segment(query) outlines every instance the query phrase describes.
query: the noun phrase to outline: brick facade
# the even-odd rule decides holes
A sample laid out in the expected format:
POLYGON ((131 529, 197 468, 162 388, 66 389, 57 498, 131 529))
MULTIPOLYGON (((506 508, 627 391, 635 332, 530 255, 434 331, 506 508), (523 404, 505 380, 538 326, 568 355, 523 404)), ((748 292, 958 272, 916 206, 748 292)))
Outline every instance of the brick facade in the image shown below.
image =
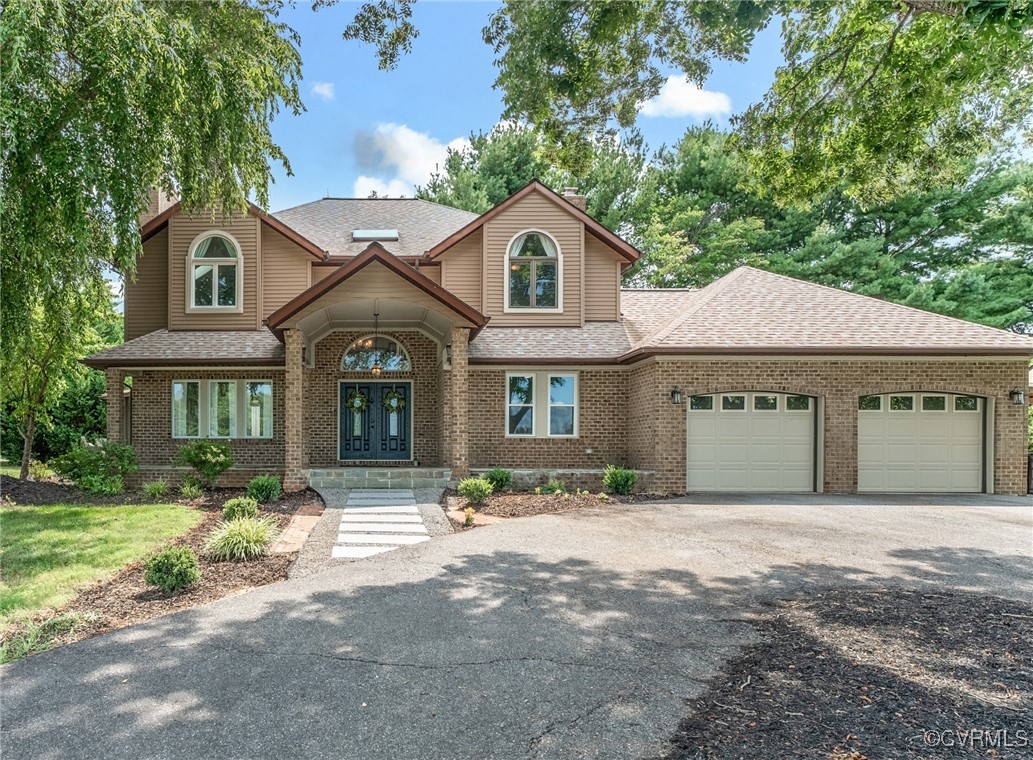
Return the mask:
MULTIPOLYGON (((677 492, 685 489, 686 407, 671 404, 670 390, 678 386, 686 399, 693 394, 757 390, 810 395, 823 399, 824 415, 823 487, 826 492, 855 492, 857 481, 857 398, 862 395, 922 391, 972 394, 992 400, 995 493, 1026 493, 1026 409, 1009 401, 1008 392, 1026 387, 1028 367, 1022 360, 936 361, 826 359, 770 360, 648 360, 630 367, 589 369, 579 371, 579 436, 575 438, 506 438, 506 371, 466 367, 466 334, 452 335, 452 369, 440 367, 438 344, 415 330, 388 333, 408 350, 414 370, 391 376, 413 381, 413 447, 421 465, 451 467, 457 478, 473 470, 497 466, 526 470, 599 470, 608 463, 621 464, 656 473, 650 480, 655 486, 677 492)), ((138 372, 133 377, 132 431, 143 473, 166 468, 180 443, 171 438, 171 382, 175 379, 272 379, 274 386, 274 438, 230 441, 239 473, 280 472, 293 461, 287 447, 285 408, 292 403, 284 371, 280 371, 138 372)), ((293 449, 299 469, 337 466, 338 380, 370 378, 368 374, 340 372, 342 352, 364 332, 337 332, 316 343, 314 366, 300 369, 302 391, 293 402, 300 409, 298 433, 303 444, 293 449)), ((109 405, 109 429, 120 430, 119 405, 109 405)), ((108 385, 121 387, 121 374, 111 371, 108 385)))

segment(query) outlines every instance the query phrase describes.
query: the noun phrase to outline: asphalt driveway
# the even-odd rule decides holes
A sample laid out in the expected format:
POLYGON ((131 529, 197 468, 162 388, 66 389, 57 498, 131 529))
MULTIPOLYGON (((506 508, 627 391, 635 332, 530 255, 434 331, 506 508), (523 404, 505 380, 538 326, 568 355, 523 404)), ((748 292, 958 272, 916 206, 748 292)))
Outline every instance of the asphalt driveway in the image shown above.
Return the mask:
POLYGON ((716 502, 635 505, 516 520, 440 539, 333 570, 276 585, 33 657, 3 668, 2 738, 4 758, 284 757, 367 758, 633 758, 659 755, 684 712, 684 700, 700 693, 725 659, 756 638, 750 619, 761 601, 852 584, 900 584, 922 589, 947 588, 1026 600, 1033 594, 1033 500, 978 497, 906 499, 732 497, 716 502))

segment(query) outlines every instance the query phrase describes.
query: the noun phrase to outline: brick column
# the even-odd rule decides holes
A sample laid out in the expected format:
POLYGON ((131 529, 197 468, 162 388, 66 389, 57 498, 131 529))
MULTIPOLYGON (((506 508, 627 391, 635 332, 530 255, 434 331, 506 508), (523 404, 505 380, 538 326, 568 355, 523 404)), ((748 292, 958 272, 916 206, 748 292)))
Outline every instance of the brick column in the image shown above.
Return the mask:
POLYGON ((466 477, 469 473, 469 408, 468 353, 469 332, 468 328, 452 328, 450 337, 451 349, 451 369, 444 371, 443 426, 443 464, 452 470, 453 479, 466 477))
POLYGON ((303 460, 303 383, 302 379, 303 365, 303 337, 300 331, 295 329, 287 329, 284 334, 286 354, 285 363, 285 402, 284 406, 285 468, 283 485, 285 490, 300 490, 308 485, 302 468, 303 460))
POLYGON ((124 406, 123 395, 125 372, 114 368, 109 368, 105 370, 106 388, 106 405, 107 427, 106 437, 109 441, 118 442, 123 442, 123 422, 122 417, 124 406))

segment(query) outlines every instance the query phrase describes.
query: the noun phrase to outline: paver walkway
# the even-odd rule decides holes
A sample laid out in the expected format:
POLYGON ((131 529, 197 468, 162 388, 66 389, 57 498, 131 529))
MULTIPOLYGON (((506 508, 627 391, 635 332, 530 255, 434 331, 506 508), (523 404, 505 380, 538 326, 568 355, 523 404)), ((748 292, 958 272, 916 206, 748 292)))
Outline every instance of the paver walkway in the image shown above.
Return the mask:
POLYGON ((429 540, 429 534, 417 505, 413 489, 352 489, 348 494, 344 507, 336 543, 330 552, 334 559, 359 559, 429 540))

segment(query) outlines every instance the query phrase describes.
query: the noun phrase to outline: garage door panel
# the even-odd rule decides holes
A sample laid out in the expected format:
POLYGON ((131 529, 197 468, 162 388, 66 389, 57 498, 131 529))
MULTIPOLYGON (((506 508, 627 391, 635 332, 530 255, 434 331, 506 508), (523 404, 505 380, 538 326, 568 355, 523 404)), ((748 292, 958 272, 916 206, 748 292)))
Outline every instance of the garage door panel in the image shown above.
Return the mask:
POLYGON ((690 490, 758 491, 814 491, 814 403, 809 411, 786 411, 785 395, 760 393, 764 396, 779 395, 777 410, 759 410, 754 407, 754 394, 747 393, 746 409, 734 411, 719 409, 720 396, 716 397, 713 412, 688 408, 687 485, 690 490))
POLYGON ((945 410, 925 410, 916 405, 916 410, 906 412, 889 410, 888 396, 882 396, 881 411, 858 411, 858 491, 907 492, 979 492, 983 486, 983 414, 954 411, 954 396, 948 396, 945 410))

